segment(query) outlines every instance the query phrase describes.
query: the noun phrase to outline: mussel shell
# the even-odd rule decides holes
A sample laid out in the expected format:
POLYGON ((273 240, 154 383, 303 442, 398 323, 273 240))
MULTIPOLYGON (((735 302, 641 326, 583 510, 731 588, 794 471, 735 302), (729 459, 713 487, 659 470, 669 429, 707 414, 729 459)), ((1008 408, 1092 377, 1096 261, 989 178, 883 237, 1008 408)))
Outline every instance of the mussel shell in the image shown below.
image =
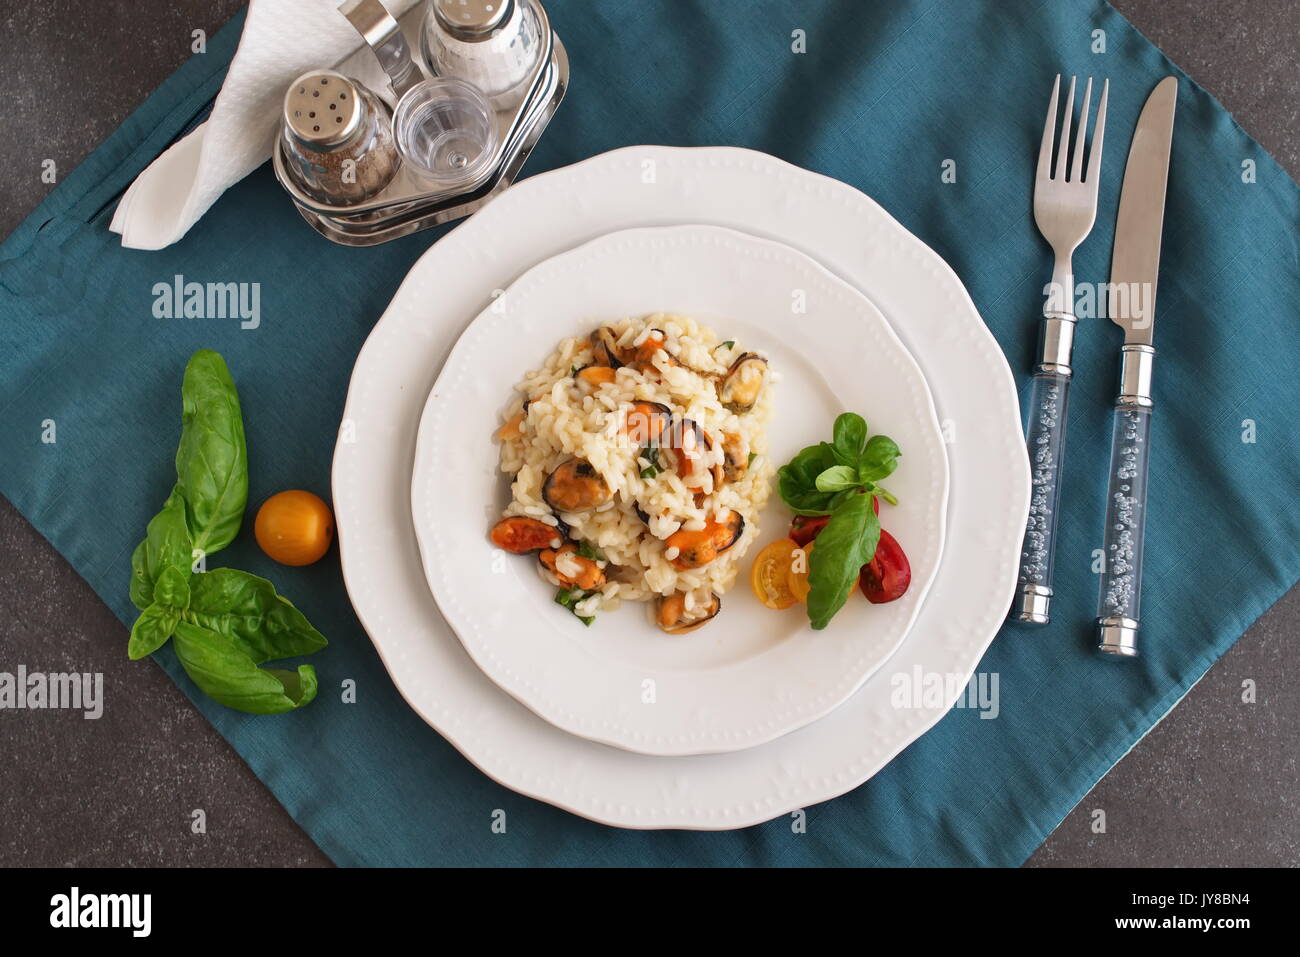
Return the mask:
POLYGON ((617 369, 625 365, 621 359, 621 351, 617 344, 617 337, 612 329, 607 326, 602 326, 591 333, 589 339, 593 354, 593 362, 597 365, 602 365, 617 369))
POLYGON ((678 475, 683 478, 693 475, 700 460, 712 447, 712 443, 704 429, 692 419, 681 417, 674 420, 671 427, 670 443, 676 457, 676 470, 678 475), (690 451, 694 457, 688 457, 687 442, 685 437, 688 432, 693 434, 690 451))
POLYGON ((735 482, 740 480, 748 470, 749 458, 744 449, 738 447, 738 443, 729 442, 726 433, 722 444, 723 452, 723 462, 720 468, 722 476, 720 480, 715 473, 715 485, 720 485, 724 482, 735 482))
POLYGON ((672 425, 672 409, 665 404, 646 400, 635 400, 627 414, 625 426, 629 439, 641 445, 660 444, 664 432, 669 431, 672 425))
POLYGON ((736 414, 744 414, 750 411, 757 401, 766 379, 767 360, 755 353, 744 353, 736 359, 719 382, 717 389, 720 403, 728 410, 736 414), (745 378, 747 371, 750 366, 757 366, 760 374, 751 374, 752 378, 745 378))
POLYGON ((743 515, 737 510, 731 508, 728 520, 723 524, 730 536, 725 544, 717 543, 717 553, 721 554, 734 545, 744 532, 745 522, 743 515))
POLYGON ((596 469, 583 458, 571 458, 560 465, 548 475, 542 487, 542 497, 555 512, 575 512, 595 508, 606 503, 612 498, 613 492, 596 469))
MULTIPOLYGON (((660 625, 661 630, 668 634, 677 635, 685 634, 695 630, 707 623, 717 616, 721 608, 721 598, 714 592, 712 596, 713 600, 707 615, 684 624, 677 625, 667 628, 660 625)), ((665 599, 661 596, 656 603, 656 608, 665 599)))

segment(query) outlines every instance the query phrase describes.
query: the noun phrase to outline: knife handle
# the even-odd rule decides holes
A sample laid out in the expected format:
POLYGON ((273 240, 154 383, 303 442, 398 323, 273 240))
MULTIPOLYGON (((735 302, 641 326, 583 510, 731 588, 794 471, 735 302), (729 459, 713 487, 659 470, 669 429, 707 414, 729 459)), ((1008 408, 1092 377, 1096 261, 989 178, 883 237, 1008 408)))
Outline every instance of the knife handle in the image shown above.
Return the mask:
POLYGON ((1021 552, 1018 596, 1009 616, 1014 620, 1036 624, 1048 624, 1053 574, 1055 538, 1071 375, 1068 371, 1040 372, 1033 377, 1027 427, 1027 447, 1031 469, 1032 488, 1030 508, 1021 552))
POLYGON ((1122 387, 1115 406, 1103 546, 1103 557, 1098 606, 1098 651, 1119 658, 1137 657, 1143 548, 1146 512, 1152 412, 1151 381, 1155 351, 1148 345, 1127 345, 1123 347, 1122 387))

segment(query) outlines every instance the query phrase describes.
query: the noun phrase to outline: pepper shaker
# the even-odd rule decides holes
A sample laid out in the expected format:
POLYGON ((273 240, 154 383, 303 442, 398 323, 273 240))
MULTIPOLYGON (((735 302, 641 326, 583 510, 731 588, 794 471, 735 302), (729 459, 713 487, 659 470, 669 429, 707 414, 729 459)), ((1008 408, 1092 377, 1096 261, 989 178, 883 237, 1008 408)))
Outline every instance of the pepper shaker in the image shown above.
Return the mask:
POLYGON ((302 75, 287 89, 283 103, 282 138, 290 172, 304 190, 323 203, 342 206, 369 198, 383 189, 394 177, 400 164, 387 104, 358 81, 331 70, 315 70, 302 75))

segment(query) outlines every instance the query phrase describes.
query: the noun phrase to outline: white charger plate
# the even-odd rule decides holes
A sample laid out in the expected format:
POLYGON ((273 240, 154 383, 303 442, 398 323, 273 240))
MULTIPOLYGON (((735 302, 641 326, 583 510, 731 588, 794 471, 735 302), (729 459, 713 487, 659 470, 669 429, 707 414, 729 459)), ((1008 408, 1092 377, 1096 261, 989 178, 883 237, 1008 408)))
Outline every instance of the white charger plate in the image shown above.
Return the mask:
POLYGON ((413 517, 427 579, 444 617, 483 671, 501 687, 564 731, 640 753, 668 756, 732 751, 764 743, 818 719, 847 699, 903 640, 938 569, 949 474, 940 426, 923 374, 879 312, 861 293, 790 247, 715 226, 681 226, 617 231, 534 266, 475 318, 453 349, 428 397, 419 430, 412 490, 413 517), (509 497, 494 434, 515 383, 568 337, 583 337, 604 322, 661 312, 687 315, 769 358, 775 378, 772 419, 767 430, 770 460, 780 466, 806 446, 828 439, 837 414, 856 410, 873 431, 894 437, 904 451, 886 484, 901 504, 884 507, 883 520, 908 553, 913 575, 911 588, 896 602, 873 606, 854 593, 826 630, 812 631, 802 605, 777 613, 762 606, 748 588, 748 566, 763 544, 786 535, 791 514, 774 491, 762 514, 745 516, 757 529, 717 618, 687 636, 667 637, 654 625, 641 602, 599 615, 590 629, 553 600, 554 590, 538 577, 536 556, 506 557, 486 537, 509 497))
POLYGON ((859 190, 758 152, 738 149, 634 146, 520 181, 422 255, 358 354, 335 454, 332 487, 345 581, 352 602, 400 693, 414 709, 485 773, 507 787, 603 823, 632 828, 727 829, 748 826, 842 794, 867 780, 947 712, 1001 624, 1012 599, 1031 485, 1017 396, 1010 369, 959 280, 943 260, 859 190), (807 253, 870 297, 926 373, 947 440, 951 479, 945 547, 938 576, 907 641, 847 702, 821 720, 760 747, 708 757, 654 758, 604 746, 560 731, 500 689, 479 670, 439 614, 424 578, 408 500, 416 433, 426 396, 451 347, 469 320, 515 277, 547 257, 619 228, 709 222, 777 240, 807 253), (922 696, 909 707, 894 706, 893 689, 917 673, 950 675, 941 702, 922 696))

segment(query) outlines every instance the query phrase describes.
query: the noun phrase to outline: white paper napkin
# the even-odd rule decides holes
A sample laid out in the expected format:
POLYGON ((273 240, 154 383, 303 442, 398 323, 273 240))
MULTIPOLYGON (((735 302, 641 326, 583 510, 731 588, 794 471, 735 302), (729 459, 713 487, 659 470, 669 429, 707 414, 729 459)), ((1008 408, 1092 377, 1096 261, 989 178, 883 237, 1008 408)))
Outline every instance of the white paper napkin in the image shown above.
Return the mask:
MULTIPOLYGON (((121 235, 123 247, 158 250, 179 240, 225 190, 269 159, 277 133, 284 90, 297 76, 312 69, 331 68, 358 79, 381 96, 390 97, 386 76, 361 37, 337 8, 341 0, 252 0, 237 51, 207 121, 169 148, 136 178, 118 204, 109 229, 121 235)), ((382 0, 391 13, 398 18, 414 51, 421 9, 417 0, 382 0)))

